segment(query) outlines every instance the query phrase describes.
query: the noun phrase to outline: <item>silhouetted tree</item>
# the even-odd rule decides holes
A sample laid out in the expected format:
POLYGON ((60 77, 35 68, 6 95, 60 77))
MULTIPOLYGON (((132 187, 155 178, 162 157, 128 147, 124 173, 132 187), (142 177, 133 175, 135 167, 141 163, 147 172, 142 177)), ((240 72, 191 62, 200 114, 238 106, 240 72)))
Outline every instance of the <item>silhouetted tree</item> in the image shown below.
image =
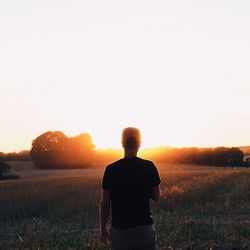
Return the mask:
POLYGON ((67 138, 62 132, 58 131, 53 132, 49 131, 48 131, 37 137, 32 143, 32 147, 30 153, 32 159, 36 164, 37 166, 42 167, 46 167, 44 168, 51 167, 51 168, 55 167, 61 163, 62 165, 64 162, 65 152, 67 152, 66 144, 67 138))
POLYGON ((36 163, 38 167, 45 168, 69 168, 80 167, 89 162, 93 159, 95 145, 93 144, 91 136, 88 134, 81 134, 75 137, 69 138, 60 131, 51 132, 53 131, 48 131, 37 137, 32 143, 32 148, 30 153, 32 160, 36 163))
POLYGON ((234 147, 230 149, 229 152, 228 158, 228 162, 230 166, 240 166, 244 165, 244 153, 238 148, 234 147))
POLYGON ((88 162, 92 159, 93 159, 95 146, 93 143, 92 138, 89 134, 85 133, 84 133, 75 137, 69 138, 69 156, 73 157, 73 159, 71 159, 77 163, 88 162))

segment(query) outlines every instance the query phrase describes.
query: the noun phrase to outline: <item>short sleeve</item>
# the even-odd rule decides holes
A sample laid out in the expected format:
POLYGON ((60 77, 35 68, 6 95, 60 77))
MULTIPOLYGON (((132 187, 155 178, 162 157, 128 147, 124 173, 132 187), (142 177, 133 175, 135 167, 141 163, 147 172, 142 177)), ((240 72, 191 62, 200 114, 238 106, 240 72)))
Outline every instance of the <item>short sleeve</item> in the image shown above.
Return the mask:
POLYGON ((102 182, 102 189, 107 190, 109 190, 111 185, 110 181, 111 177, 110 179, 110 174, 109 167, 106 167, 103 177, 102 182))
POLYGON ((159 173, 156 166, 155 166, 153 162, 152 161, 151 174, 151 186, 153 187, 157 186, 161 183, 161 179, 160 178, 159 173))

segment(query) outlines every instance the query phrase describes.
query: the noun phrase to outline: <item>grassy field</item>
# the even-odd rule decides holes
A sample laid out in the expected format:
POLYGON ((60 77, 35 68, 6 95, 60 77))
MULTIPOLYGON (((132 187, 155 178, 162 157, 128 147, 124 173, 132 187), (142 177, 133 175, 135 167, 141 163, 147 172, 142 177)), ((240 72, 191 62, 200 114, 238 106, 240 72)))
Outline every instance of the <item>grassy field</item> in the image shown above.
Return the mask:
MULTIPOLYGON (((11 164, 15 174, 22 176, 20 180, 0 181, 0 202, 1 206, 0 215, 0 249, 107 249, 99 242, 98 219, 98 210, 100 195, 101 178, 105 164, 96 165, 92 169, 72 170, 38 170, 30 163, 21 163, 15 162, 11 164)), ((162 181, 161 187, 163 195, 158 203, 152 202, 152 210, 158 237, 159 249, 208 249, 212 250, 241 249, 250 249, 250 169, 242 168, 227 168, 201 167, 186 165, 158 164, 162 181)))

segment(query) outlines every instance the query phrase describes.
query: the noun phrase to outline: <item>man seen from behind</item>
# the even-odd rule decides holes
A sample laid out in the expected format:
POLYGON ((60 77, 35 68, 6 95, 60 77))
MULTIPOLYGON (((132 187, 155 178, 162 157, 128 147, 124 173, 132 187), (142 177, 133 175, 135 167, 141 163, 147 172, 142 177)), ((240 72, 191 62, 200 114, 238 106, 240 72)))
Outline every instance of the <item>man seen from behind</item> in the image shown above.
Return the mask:
POLYGON ((121 159, 107 166, 105 170, 102 182, 102 196, 100 206, 100 227, 101 241, 105 244, 110 245, 112 250, 158 250, 156 234, 150 209, 150 199, 158 201, 160 197, 160 177, 157 169, 153 162, 137 157, 137 153, 141 144, 141 136, 140 132, 137 128, 129 127, 123 130, 122 137, 122 145, 124 149, 124 158, 121 159), (107 222, 110 210, 111 209, 112 226, 110 232, 107 228, 107 222))

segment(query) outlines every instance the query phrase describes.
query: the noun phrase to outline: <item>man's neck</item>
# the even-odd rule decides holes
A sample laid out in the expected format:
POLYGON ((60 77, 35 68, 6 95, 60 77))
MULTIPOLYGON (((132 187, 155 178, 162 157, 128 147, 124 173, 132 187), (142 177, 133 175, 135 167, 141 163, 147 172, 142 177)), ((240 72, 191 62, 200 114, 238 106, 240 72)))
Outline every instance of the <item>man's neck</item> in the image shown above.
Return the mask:
POLYGON ((125 150, 124 153, 124 158, 132 158, 137 157, 137 151, 131 150, 125 150))

